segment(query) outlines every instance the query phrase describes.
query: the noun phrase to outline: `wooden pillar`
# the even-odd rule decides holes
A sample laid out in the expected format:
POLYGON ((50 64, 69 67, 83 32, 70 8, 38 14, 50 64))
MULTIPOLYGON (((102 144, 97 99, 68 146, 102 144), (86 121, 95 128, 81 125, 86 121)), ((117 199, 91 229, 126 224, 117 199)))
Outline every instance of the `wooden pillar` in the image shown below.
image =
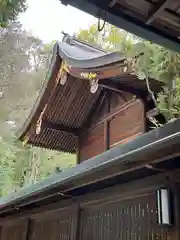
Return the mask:
POLYGON ((173 184, 172 189, 174 197, 173 198, 174 202, 173 203, 173 207, 174 223, 173 231, 171 236, 170 239, 177 240, 179 240, 180 238, 180 188, 179 184, 173 184))
POLYGON ((79 164, 80 162, 80 136, 78 136, 77 139, 76 154, 76 164, 79 164))
MULTIPOLYGON (((109 119, 106 119, 104 122, 104 149, 105 151, 109 150, 110 146, 110 134, 109 123, 109 119)), ((111 93, 108 91, 106 95, 107 99, 107 113, 109 116, 110 112, 110 103, 111 93)))
POLYGON ((82 210, 79 205, 78 203, 77 212, 76 225, 75 236, 75 240, 80 240, 81 237, 80 234, 81 220, 81 216, 82 210))
POLYGON ((110 144, 110 140, 109 142, 110 138, 109 140, 110 133, 109 130, 109 121, 107 120, 105 120, 104 125, 104 141, 105 151, 109 150, 110 144))
POLYGON ((26 240, 30 240, 32 236, 33 227, 33 223, 32 220, 28 219, 26 226, 24 238, 22 239, 26 240))
POLYGON ((3 240, 3 226, 0 226, 0 240, 3 240))

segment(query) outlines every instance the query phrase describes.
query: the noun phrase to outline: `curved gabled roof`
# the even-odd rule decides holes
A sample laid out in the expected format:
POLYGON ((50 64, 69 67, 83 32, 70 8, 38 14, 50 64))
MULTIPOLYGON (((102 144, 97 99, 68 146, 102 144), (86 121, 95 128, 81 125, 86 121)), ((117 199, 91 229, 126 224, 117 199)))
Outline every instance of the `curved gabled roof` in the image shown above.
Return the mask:
MULTIPOLYGON (((53 55, 47 76, 39 96, 30 115, 27 119, 24 125, 18 134, 20 140, 36 146, 68 152, 75 152, 77 144, 77 137, 81 129, 85 126, 87 121, 94 112, 99 103, 103 99, 104 92, 102 88, 99 88, 95 93, 91 93, 90 88, 90 84, 89 73, 91 76, 96 76, 102 82, 109 82, 113 81, 116 85, 121 84, 122 86, 126 85, 131 87, 142 93, 147 94, 147 90, 145 82, 138 80, 136 76, 132 75, 128 71, 124 72, 125 67, 125 58, 119 52, 107 53, 100 49, 96 48, 70 37, 66 36, 63 42, 54 44, 53 55), (64 63, 66 65, 67 79, 66 83, 63 86, 60 80, 59 74, 64 66, 64 63), (111 76, 116 78, 111 80, 111 76), (120 79, 115 77, 120 76, 120 79)), ((151 82, 151 89, 156 92, 160 90, 161 86, 157 81, 153 80, 151 82)))
POLYGON ((125 60, 125 57, 120 54, 120 52, 112 52, 108 53, 101 49, 95 48, 76 39, 70 38, 65 41, 56 43, 54 47, 54 51, 58 53, 60 57, 64 60, 71 66, 75 68, 79 68, 83 69, 90 68, 95 68, 104 66, 125 60))

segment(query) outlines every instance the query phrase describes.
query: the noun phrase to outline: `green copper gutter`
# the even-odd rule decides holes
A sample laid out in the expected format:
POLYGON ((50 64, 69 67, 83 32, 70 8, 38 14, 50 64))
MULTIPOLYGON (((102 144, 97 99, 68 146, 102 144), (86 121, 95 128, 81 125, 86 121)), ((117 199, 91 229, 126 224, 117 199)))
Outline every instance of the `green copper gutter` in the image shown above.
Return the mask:
MULTIPOLYGON (((89 179, 98 181, 103 172, 108 169, 108 170, 113 166, 117 165, 117 173, 119 175, 120 167, 130 162, 143 161, 149 156, 154 153, 158 151, 162 152, 164 148, 180 143, 180 120, 176 121, 168 124, 161 128, 158 128, 152 131, 140 136, 133 140, 125 144, 120 145, 108 151, 78 165, 77 166, 55 175, 51 176, 46 179, 41 181, 36 184, 25 187, 18 191, 0 199, 0 213, 5 212, 17 206, 20 206, 22 201, 26 202, 28 206, 28 201, 31 197, 31 202, 36 200, 40 197, 42 193, 45 195, 47 191, 56 187, 63 192, 68 192, 68 189, 72 188, 72 184, 77 180, 82 183, 88 185, 89 183, 84 180, 88 175, 89 179), (92 179, 91 176, 96 172, 98 172, 98 176, 97 179, 92 179)), ((82 188, 82 185, 76 185, 74 184, 73 189, 82 188)))

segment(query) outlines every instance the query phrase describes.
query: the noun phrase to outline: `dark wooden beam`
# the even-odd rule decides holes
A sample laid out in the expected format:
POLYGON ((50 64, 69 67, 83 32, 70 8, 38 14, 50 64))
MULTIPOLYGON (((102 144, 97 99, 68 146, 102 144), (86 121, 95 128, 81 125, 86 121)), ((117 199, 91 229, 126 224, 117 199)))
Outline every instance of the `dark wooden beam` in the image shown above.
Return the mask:
POLYGON ((126 97, 124 96, 124 92, 123 91, 112 86, 106 85, 102 85, 104 84, 100 85, 102 87, 109 90, 113 91, 117 93, 119 93, 119 94, 124 101, 127 101, 126 97))
POLYGON ((45 128, 45 129, 49 129, 55 131, 60 131, 69 133, 75 136, 79 135, 78 134, 78 129, 72 128, 69 127, 64 125, 65 124, 55 124, 46 120, 42 120, 42 129, 45 128))
POLYGON ((107 79, 105 80, 99 81, 99 86, 103 88, 112 90, 120 93, 125 92, 127 92, 135 95, 140 98, 144 98, 146 94, 143 90, 138 89, 131 86, 120 83, 121 82, 117 83, 113 82, 107 79))
POLYGON ((77 140, 76 153, 76 163, 79 164, 80 162, 80 138, 78 135, 77 140))
MULTIPOLYGON (((107 118, 104 122, 104 143, 105 151, 109 150, 110 144, 110 134, 109 121, 107 118)), ((112 109, 110 109, 111 105, 110 107, 111 99, 111 92, 107 92, 107 98, 106 96, 107 106, 107 112, 108 116, 110 114, 110 110, 112 109)))
POLYGON ((108 6, 112 8, 113 7, 116 5, 117 1, 118 0, 112 0, 109 4, 108 6))
POLYGON ((82 210, 80 207, 80 204, 78 204, 77 209, 76 219, 75 234, 75 240, 79 240, 80 239, 81 229, 81 224, 82 210))
POLYGON ((1 224, 0 229, 0 240, 3 240, 3 226, 1 224))
POLYGON ((175 225, 175 229, 176 229, 173 233, 172 239, 178 239, 176 240, 180 239, 180 227, 179 229, 180 223, 180 203, 179 205, 180 199, 180 187, 179 183, 177 184, 178 183, 173 183, 171 188, 172 188, 173 196, 174 194, 173 201, 174 210, 173 213, 174 217, 173 221, 175 225))
POLYGON ((32 208, 21 211, 8 215, 4 217, 0 218, 0 225, 3 227, 8 225, 12 225, 12 222, 19 220, 23 220, 27 221, 27 218, 30 218, 31 223, 37 220, 43 219, 48 216, 48 218, 49 220, 49 216, 53 216, 54 218, 54 211, 58 212, 58 214, 60 209, 62 211, 68 209, 72 206, 72 208, 75 207, 74 200, 70 199, 66 200, 61 200, 56 203, 43 205, 44 206, 39 205, 39 207, 32 208))
POLYGON ((163 14, 163 12, 168 5, 171 1, 172 0, 163 0, 161 1, 156 4, 155 5, 149 13, 148 17, 148 21, 147 19, 146 24, 151 24, 156 18, 160 17, 161 14, 163 14))
POLYGON ((109 144, 110 146, 109 141, 109 122, 107 119, 104 123, 104 141, 105 151, 109 150, 109 144))
POLYGON ((33 227, 33 223, 29 217, 27 221, 26 229, 24 237, 24 240, 30 240, 32 236, 33 227))

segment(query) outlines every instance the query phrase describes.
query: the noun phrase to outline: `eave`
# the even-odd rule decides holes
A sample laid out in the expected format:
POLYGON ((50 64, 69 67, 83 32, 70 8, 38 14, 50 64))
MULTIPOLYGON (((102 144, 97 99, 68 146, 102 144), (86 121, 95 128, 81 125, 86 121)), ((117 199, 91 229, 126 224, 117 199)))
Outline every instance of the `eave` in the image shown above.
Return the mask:
MULTIPOLYGON (((159 1, 159 3, 148 13, 149 15, 147 19, 141 22, 138 17, 138 13, 134 12, 134 14, 127 14, 119 8, 117 9, 115 6, 118 1, 106 0, 107 1, 88 0, 90 1, 80 0, 76 0, 72 1, 68 0, 61 0, 62 3, 66 5, 70 5, 87 13, 99 18, 103 19, 112 24, 127 31, 140 37, 146 39, 170 49, 179 52, 180 50, 180 42, 179 38, 180 34, 179 30, 176 31, 171 28, 169 28, 169 31, 163 31, 163 29, 159 29, 158 24, 151 24, 154 19, 163 14, 163 12, 167 6, 170 2, 169 0, 159 1), (103 10, 106 14, 102 13, 103 10)), ((169 27, 167 23, 164 27, 169 27)), ((178 19, 178 14, 176 16, 178 19)), ((176 24, 176 22, 173 23, 176 24)))
MULTIPOLYGON (((34 203, 38 203, 54 196, 58 197, 58 199, 62 199, 62 196, 68 197, 69 196, 72 198, 82 194, 92 187, 94 191, 104 188, 110 180, 113 184, 117 184, 117 180, 113 183, 113 179, 124 174, 130 173, 133 177, 133 172, 139 169, 149 168, 151 165, 169 161, 171 164, 171 169, 168 164, 164 170, 165 171, 178 167, 173 163, 173 158, 179 159, 180 131, 179 133, 180 120, 175 121, 165 125, 165 126, 144 134, 135 139, 114 148, 90 159, 72 168, 58 174, 49 177, 45 180, 43 180, 36 184, 23 188, 16 192, 6 197, 0 199, 0 214, 15 212, 22 208, 23 209, 34 203)), ((121 180, 122 184, 124 179, 122 176, 121 180)))

